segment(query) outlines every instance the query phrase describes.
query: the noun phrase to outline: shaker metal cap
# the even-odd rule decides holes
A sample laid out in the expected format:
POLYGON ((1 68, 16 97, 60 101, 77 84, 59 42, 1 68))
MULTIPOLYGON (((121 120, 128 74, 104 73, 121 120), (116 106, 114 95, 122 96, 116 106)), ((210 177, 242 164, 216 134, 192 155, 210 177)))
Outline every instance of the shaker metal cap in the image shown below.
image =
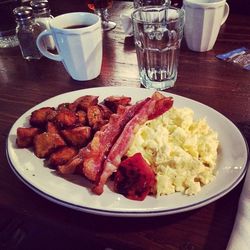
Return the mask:
POLYGON ((34 12, 35 13, 39 13, 44 12, 49 10, 49 5, 48 1, 43 1, 35 2, 37 1, 32 1, 31 0, 30 5, 32 8, 34 12))
POLYGON ((14 17, 15 15, 16 20, 20 21, 29 19, 33 18, 33 11, 31 7, 25 6, 21 6, 16 8, 13 10, 14 17))

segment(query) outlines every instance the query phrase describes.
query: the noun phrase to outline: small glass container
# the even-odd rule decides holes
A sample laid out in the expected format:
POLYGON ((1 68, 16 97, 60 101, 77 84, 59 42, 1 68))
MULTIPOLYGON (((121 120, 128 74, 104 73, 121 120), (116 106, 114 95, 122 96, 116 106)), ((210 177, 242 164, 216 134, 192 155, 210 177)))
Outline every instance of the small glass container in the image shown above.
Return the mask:
MULTIPOLYGON (((53 17, 51 14, 51 12, 48 1, 42 0, 37 1, 37 0, 36 1, 32 1, 30 2, 30 6, 32 7, 35 19, 37 23, 39 23, 43 30, 50 29, 49 23, 50 21, 53 17)), ((49 37, 45 38, 45 47, 46 45, 48 49, 55 49, 55 44, 53 39, 50 35, 49 37)))
POLYGON ((37 1, 37 0, 35 1, 31 1, 30 4, 31 8, 32 6, 34 17, 37 18, 52 18, 51 13, 51 12, 48 1, 42 0, 37 1))
POLYGON ((33 15, 33 11, 31 7, 23 6, 14 9, 13 12, 17 22, 16 33, 19 43, 20 48, 24 59, 30 60, 33 59, 40 59, 42 56, 36 45, 36 41, 37 37, 42 31, 42 30, 41 26, 37 23, 36 23, 33 15))

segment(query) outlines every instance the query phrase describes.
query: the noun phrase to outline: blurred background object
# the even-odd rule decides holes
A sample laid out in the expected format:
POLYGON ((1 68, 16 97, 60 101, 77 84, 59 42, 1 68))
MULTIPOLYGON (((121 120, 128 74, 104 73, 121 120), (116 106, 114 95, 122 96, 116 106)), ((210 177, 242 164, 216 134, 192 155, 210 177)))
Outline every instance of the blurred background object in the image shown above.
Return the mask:
POLYGON ((13 9, 21 4, 20 0, 0 0, 0 48, 5 48, 14 47, 18 45, 18 41, 16 36, 15 33, 16 24, 15 19, 13 13, 13 9))
POLYGON ((228 5, 229 3, 231 13, 235 13, 239 14, 250 15, 250 1, 248 0, 227 0, 228 5))
MULTIPOLYGON (((250 15, 250 0, 227 0, 228 5, 229 3, 231 13, 235 13, 239 14, 250 15)), ((171 5, 177 7, 181 7, 183 3, 183 0, 171 0, 171 5)), ((132 2, 134 1, 132 0, 128 0, 126 1, 132 2)), ((115 0, 118 1, 124 1, 126 0, 115 0)), ((52 1, 54 0, 50 0, 52 1)))
POLYGON ((104 31, 108 31, 113 29, 116 27, 116 23, 113 22, 109 20, 109 10, 112 6, 113 4, 113 0, 89 0, 87 1, 88 5, 88 8, 91 10, 101 18, 102 22, 102 28, 104 31))

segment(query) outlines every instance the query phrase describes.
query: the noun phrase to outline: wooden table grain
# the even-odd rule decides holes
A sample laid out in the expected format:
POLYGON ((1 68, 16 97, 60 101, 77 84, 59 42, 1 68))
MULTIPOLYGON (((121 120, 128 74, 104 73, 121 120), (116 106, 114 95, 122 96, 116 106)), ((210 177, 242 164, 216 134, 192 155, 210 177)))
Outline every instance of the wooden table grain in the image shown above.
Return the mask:
MULTIPOLYGON (((243 182, 222 198, 201 208, 178 214, 148 218, 120 218, 99 216, 73 210, 56 204, 38 195, 22 183, 13 173, 6 158, 6 139, 13 123, 26 111, 35 105, 53 96, 70 91, 93 87, 110 86, 127 86, 140 87, 133 38, 125 36, 121 27, 119 15, 133 5, 128 2, 115 2, 111 11, 111 17, 118 25, 114 30, 104 33, 103 38, 104 55, 101 75, 96 79, 86 82, 78 82, 71 79, 60 62, 56 62, 45 58, 37 61, 26 61, 22 59, 19 48, 0 49, 0 173, 0 249, 100 249, 127 250, 134 249, 195 250, 206 249, 221 250, 225 249, 232 229, 243 182)), ((178 78, 174 87, 167 91, 190 98, 210 106, 223 114, 238 126, 249 143, 250 139, 250 72, 235 65, 218 60, 215 55, 244 46, 250 48, 250 16, 232 12, 224 25, 222 26, 214 48, 210 52, 199 53, 188 50, 183 39, 180 56, 178 78)), ((68 1, 50 0, 53 15, 75 11, 88 11, 85 1, 79 0, 68 1)))

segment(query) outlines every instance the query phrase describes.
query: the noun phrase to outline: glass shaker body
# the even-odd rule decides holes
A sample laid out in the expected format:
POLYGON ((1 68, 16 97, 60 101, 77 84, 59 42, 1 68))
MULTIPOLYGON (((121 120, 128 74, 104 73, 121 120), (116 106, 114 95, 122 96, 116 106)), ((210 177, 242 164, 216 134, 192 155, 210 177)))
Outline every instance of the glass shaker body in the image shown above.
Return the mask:
MULTIPOLYGON (((51 14, 51 10, 50 10, 48 1, 42 0, 38 1, 32 1, 30 2, 30 6, 32 7, 34 15, 36 22, 40 24, 40 25, 43 30, 50 29, 49 23, 50 21, 53 17, 51 14)), ((54 48, 55 50, 55 44, 53 39, 50 35, 49 37, 45 38, 44 42, 46 47, 53 50, 54 48)))
POLYGON ((14 10, 14 14, 16 17, 17 26, 16 29, 16 33, 19 43, 20 48, 24 59, 30 60, 33 59, 40 59, 42 56, 40 52, 37 47, 36 42, 37 37, 42 31, 42 29, 39 24, 35 22, 33 15, 32 9, 30 7, 26 7, 22 6, 15 9, 14 10))

